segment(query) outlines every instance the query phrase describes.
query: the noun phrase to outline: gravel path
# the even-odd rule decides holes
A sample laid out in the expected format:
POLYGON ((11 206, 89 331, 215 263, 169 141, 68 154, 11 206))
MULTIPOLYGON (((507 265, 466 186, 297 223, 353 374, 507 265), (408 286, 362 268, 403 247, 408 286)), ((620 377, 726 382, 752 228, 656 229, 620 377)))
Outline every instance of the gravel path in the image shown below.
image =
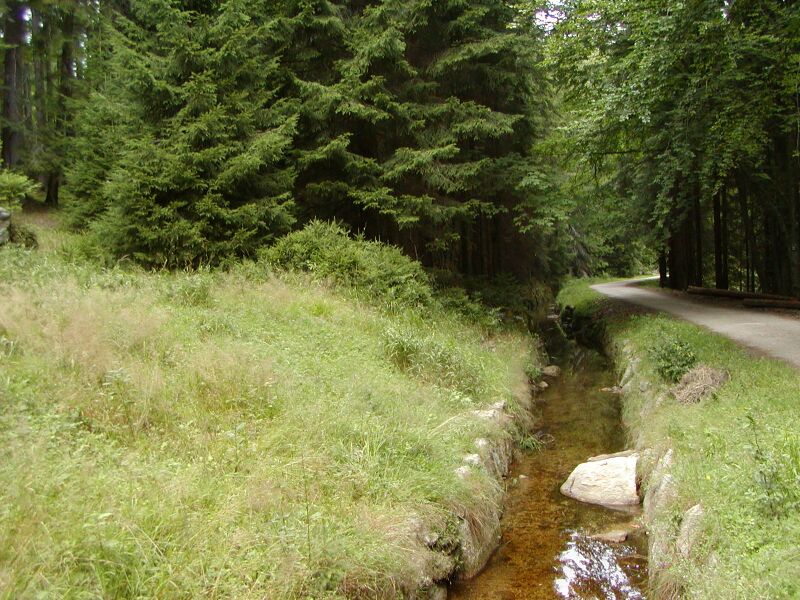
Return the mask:
POLYGON ((784 361, 800 369, 800 320, 750 309, 721 307, 694 301, 688 298, 638 286, 635 280, 593 285, 594 290, 608 297, 664 312, 674 315, 723 335, 750 349, 784 361))

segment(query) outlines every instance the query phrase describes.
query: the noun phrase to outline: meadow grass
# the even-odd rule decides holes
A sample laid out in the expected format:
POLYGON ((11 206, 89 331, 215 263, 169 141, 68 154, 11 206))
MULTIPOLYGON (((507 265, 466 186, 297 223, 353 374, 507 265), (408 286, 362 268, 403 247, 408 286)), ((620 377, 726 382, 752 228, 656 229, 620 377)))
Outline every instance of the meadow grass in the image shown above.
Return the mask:
POLYGON ((410 595, 436 554, 419 540, 419 523, 446 539, 458 516, 476 518, 502 496, 498 484, 483 470, 464 480, 453 473, 478 438, 510 435, 470 412, 504 399, 516 411, 526 393, 532 351, 531 339, 514 332, 490 331, 446 310, 391 307, 390 311, 306 275, 275 272, 261 263, 184 273, 143 271, 133 267, 99 265, 89 260, 81 239, 34 220, 41 246, 36 252, 8 246, 0 253, 0 598, 392 598, 410 595))
MULTIPOLYGON (((778 361, 754 355, 725 338, 694 325, 662 315, 643 315, 612 317, 606 323, 606 336, 619 354, 624 346, 632 347, 644 376, 663 392, 665 400, 642 416, 643 394, 633 393, 624 397, 624 418, 632 437, 638 437, 643 446, 658 449, 673 447, 676 458, 673 472, 679 496, 655 526, 674 531, 684 511, 699 502, 706 512, 702 549, 694 560, 677 560, 669 566, 669 574, 689 598, 717 599, 722 598, 800 598, 800 410, 800 372, 778 361), (682 405, 668 393, 669 384, 659 376, 650 350, 665 338, 681 340, 693 351, 699 362, 727 372, 731 379, 714 396, 692 405, 682 405)), ((561 305, 571 305, 585 314, 602 309, 608 302, 588 288, 589 282, 575 280, 565 287, 558 299, 561 305)))

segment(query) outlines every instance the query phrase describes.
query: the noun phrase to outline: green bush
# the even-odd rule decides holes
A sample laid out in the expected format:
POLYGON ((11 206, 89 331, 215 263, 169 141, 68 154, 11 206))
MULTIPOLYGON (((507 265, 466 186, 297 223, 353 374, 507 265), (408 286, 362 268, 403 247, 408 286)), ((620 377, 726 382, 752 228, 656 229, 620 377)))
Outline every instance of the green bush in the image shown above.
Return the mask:
POLYGON ((25 175, 8 170, 2 170, 0 173, 0 206, 8 209, 12 211, 18 210, 21 206, 22 201, 29 197, 34 197, 39 189, 39 185, 25 175))
POLYGON ((351 238, 343 227, 338 224, 314 220, 303 229, 287 235, 279 240, 262 254, 262 259, 274 267, 286 270, 307 272, 322 279, 328 279, 339 285, 355 289, 372 299, 378 299, 387 303, 407 306, 418 305, 426 306, 432 303, 432 293, 429 277, 420 264, 404 255, 399 249, 379 242, 367 241, 361 237, 351 238))
POLYGON ((651 346, 648 352, 655 365, 656 370, 662 378, 669 382, 676 383, 697 363, 697 358, 690 345, 666 333, 655 345, 651 346))
POLYGON ((491 308, 473 298, 462 287, 446 287, 436 289, 435 295, 438 302, 445 310, 454 312, 460 315, 470 322, 490 330, 498 328, 501 323, 501 310, 497 308, 491 308))
POLYGON ((541 366, 537 364, 533 360, 529 360, 524 367, 525 373, 529 380, 532 382, 538 381, 542 376, 542 371, 541 366))

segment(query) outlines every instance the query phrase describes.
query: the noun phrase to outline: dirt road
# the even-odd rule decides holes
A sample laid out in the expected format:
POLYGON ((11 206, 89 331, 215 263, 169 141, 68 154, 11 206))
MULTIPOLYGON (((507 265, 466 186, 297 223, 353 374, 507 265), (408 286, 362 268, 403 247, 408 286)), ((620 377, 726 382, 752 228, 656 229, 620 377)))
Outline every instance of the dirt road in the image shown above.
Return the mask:
POLYGON ((786 362, 800 369, 800 320, 750 309, 725 307, 694 301, 689 298, 671 294, 639 286, 635 280, 593 285, 594 290, 608 297, 628 302, 674 315, 723 335, 746 347, 786 362))

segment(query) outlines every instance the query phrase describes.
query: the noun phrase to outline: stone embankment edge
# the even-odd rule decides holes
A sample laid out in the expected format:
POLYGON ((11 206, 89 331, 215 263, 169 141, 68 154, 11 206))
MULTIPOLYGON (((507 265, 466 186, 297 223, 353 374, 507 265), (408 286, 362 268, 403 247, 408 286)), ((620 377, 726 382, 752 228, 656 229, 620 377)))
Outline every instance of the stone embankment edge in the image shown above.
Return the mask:
POLYGON ((644 351, 626 339, 624 333, 610 333, 601 317, 594 316, 581 322, 576 337, 595 346, 611 359, 619 378, 618 388, 624 406, 623 415, 627 414, 635 407, 635 418, 626 420, 623 416, 623 425, 632 443, 632 449, 639 454, 637 481, 643 506, 643 523, 648 535, 648 565, 650 589, 649 597, 654 600, 671 600, 685 594, 679 574, 673 570, 680 562, 693 559, 693 550, 699 546, 704 512, 701 504, 695 504, 683 512, 677 504, 680 500, 673 473, 678 457, 667 439, 652 441, 644 429, 650 415, 669 399, 670 390, 661 382, 641 368, 644 351), (676 511, 681 515, 677 521, 674 517, 676 511))
MULTIPOLYGON (((472 579, 481 572, 501 542, 501 520, 504 510, 504 483, 509 473, 517 447, 514 441, 515 433, 531 431, 533 424, 534 395, 546 389, 542 379, 548 377, 543 374, 538 381, 529 382, 515 394, 516 409, 512 411, 505 401, 498 402, 485 409, 472 411, 464 417, 487 421, 487 430, 493 430, 494 435, 475 439, 473 453, 465 455, 461 465, 455 471, 457 478, 468 479, 477 470, 483 470, 495 482, 500 493, 496 499, 481 507, 480 515, 457 514, 458 524, 455 540, 443 540, 419 521, 414 524, 417 541, 435 552, 435 557, 422 568, 416 591, 410 597, 431 600, 445 600, 447 596, 447 582, 472 579)), ((549 378, 561 375, 550 373, 549 378)))

